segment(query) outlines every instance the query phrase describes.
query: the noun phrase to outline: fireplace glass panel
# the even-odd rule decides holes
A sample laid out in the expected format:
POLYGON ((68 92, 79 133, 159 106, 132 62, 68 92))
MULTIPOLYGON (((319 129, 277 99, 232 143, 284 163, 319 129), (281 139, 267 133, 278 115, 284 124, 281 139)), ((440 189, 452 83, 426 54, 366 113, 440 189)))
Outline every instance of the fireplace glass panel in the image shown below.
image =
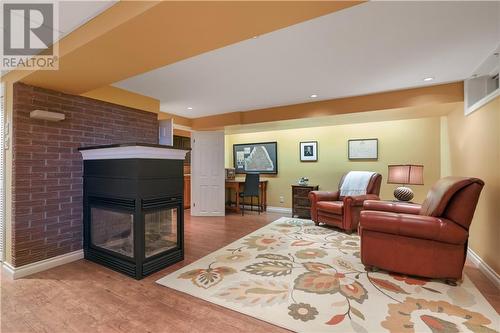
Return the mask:
POLYGON ((104 208, 92 207, 91 210, 91 240, 93 244, 100 247, 123 255, 129 257, 134 257, 134 245, 133 222, 133 213, 116 211, 104 208))
POLYGON ((176 248, 178 244, 177 229, 177 225, 178 213, 177 208, 166 208, 161 210, 145 213, 145 257, 147 258, 170 249, 176 248))

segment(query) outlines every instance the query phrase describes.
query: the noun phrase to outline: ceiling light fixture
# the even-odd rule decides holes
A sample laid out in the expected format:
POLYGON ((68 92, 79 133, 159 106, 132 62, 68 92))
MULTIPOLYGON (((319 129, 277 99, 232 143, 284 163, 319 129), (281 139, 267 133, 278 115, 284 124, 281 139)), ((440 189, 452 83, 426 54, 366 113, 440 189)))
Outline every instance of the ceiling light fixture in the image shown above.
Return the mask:
POLYGON ((193 110, 193 107, 187 107, 188 110, 193 110))
POLYGON ((423 81, 428 82, 434 80, 434 77, 427 77, 423 79, 423 81))
POLYGON ((310 95, 310 98, 316 98, 319 96, 317 94, 314 94, 310 95))

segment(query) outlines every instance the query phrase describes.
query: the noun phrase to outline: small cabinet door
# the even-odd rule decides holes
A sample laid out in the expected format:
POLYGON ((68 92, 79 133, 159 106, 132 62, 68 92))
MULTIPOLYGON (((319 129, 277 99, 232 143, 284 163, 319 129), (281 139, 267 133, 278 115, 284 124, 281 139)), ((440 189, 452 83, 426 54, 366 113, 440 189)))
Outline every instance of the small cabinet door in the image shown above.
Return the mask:
POLYGON ((189 209, 191 205, 191 180, 190 176, 185 176, 184 179, 184 209, 189 209))

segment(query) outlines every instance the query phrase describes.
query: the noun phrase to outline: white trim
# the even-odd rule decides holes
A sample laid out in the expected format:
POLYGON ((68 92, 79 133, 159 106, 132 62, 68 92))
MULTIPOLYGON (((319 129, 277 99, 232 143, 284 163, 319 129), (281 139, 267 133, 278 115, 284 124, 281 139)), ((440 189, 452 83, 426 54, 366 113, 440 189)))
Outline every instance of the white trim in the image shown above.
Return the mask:
POLYGON ((13 267, 11 264, 4 262, 2 268, 3 277, 6 277, 10 279, 16 279, 24 277, 36 273, 81 259, 84 257, 83 250, 78 250, 73 252, 72 252, 26 265, 18 267, 13 267))
POLYGON ((466 116, 469 115, 488 103, 497 97, 500 96, 500 88, 492 92, 475 103, 471 106, 467 108, 466 107, 465 114, 466 116))
POLYGON ((175 129, 183 130, 191 132, 194 130, 192 128, 184 125, 179 125, 174 122, 173 127, 175 129))
POLYGON ((291 208, 281 207, 267 206, 267 210, 268 212, 279 213, 291 215, 292 214, 292 210, 291 208))
MULTIPOLYGON (((266 211, 267 212, 275 213, 286 214, 291 216, 292 212, 292 209, 290 208, 283 207, 267 206, 266 211)), ((246 212, 251 212, 252 207, 250 205, 246 204, 244 205, 245 211, 246 212)), ((256 206, 257 202, 254 202, 253 212, 257 213, 259 211, 255 210, 258 208, 256 206)))
POLYGON ((470 261, 491 281, 492 281, 496 288, 500 289, 500 275, 493 270, 486 262, 470 248, 468 248, 467 251, 467 256, 470 261))
POLYGON ((5 226, 6 222, 5 209, 6 205, 5 195, 6 183, 6 176, 5 178, 6 168, 5 139, 5 135, 6 123, 5 125, 6 118, 5 111, 6 113, 5 99, 5 85, 2 81, 0 84, 0 262, 4 262, 5 258, 6 234, 5 226))
POLYGON ((126 146, 122 147, 102 148, 83 150, 80 151, 84 160, 116 159, 140 158, 157 159, 165 159, 184 160, 187 150, 141 146, 126 146))

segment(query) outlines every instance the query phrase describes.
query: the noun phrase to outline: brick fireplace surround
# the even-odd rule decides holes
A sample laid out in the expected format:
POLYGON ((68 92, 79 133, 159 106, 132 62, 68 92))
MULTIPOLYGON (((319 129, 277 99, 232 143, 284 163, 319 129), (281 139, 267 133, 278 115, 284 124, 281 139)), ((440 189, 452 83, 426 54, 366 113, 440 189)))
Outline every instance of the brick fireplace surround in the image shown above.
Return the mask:
POLYGON ((13 182, 12 265, 16 267, 82 249, 82 204, 83 193, 82 182, 83 162, 77 147, 130 142, 158 143, 158 123, 156 114, 83 97, 71 95, 18 83, 14 87, 13 112, 13 182), (66 120, 57 122, 30 119, 30 112, 36 109, 65 113, 66 120))

